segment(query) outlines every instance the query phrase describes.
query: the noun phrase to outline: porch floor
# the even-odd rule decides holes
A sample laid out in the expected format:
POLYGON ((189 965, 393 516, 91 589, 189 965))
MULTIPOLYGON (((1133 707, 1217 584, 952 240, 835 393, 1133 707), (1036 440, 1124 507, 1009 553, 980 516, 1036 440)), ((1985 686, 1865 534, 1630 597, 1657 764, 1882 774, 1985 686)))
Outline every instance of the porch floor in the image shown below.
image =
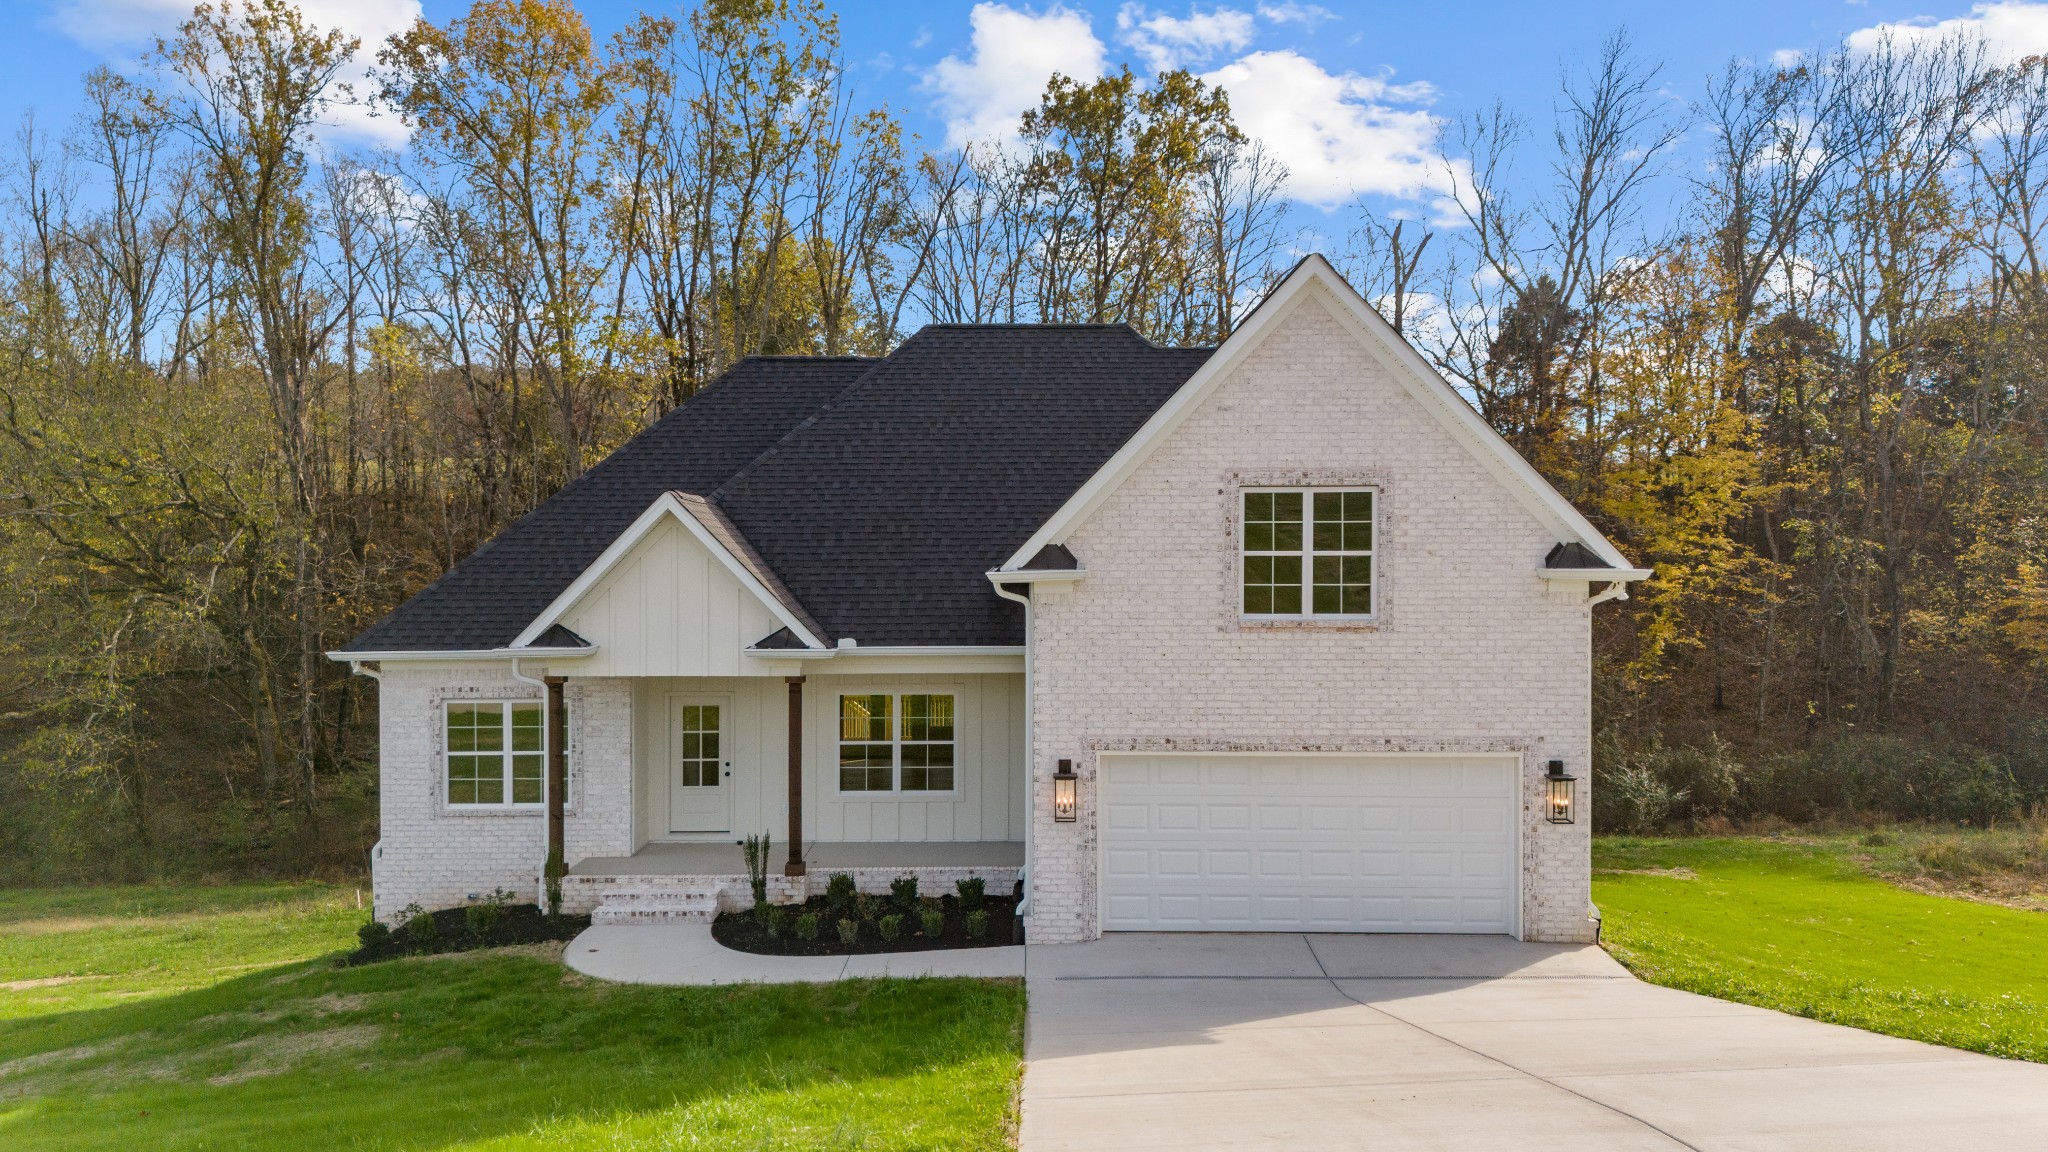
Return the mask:
MULTIPOLYGON (((806 847, 805 858, 812 873, 859 868, 900 867, 1021 867, 1025 859, 1023 842, 814 842, 806 847)), ((628 857, 588 857, 575 863, 569 870, 570 876, 659 875, 744 875, 744 854, 741 845, 724 843, 650 843, 628 857)), ((769 874, 779 876, 788 851, 779 841, 773 847, 769 874)))

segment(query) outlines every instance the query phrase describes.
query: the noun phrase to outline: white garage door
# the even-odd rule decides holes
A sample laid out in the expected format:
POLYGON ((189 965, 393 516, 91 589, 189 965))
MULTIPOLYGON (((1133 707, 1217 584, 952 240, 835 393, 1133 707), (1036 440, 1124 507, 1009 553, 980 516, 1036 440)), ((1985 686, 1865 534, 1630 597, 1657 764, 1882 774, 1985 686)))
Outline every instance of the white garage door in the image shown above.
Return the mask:
POLYGON ((1103 929, 1108 930, 1511 932, 1515 929, 1517 760, 1511 757, 1248 755, 1105 755, 1101 761, 1103 929))

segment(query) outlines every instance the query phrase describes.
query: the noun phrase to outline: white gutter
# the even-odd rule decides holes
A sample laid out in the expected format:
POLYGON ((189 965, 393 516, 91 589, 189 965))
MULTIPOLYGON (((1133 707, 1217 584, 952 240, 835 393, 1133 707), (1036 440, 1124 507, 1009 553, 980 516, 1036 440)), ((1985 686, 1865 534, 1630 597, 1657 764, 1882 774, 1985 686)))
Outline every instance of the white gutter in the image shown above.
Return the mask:
POLYGON ((1625 600, 1629 599, 1627 583, 1616 580, 1600 593, 1589 598, 1588 603, 1589 607, 1613 600, 1625 600))
POLYGON ((598 646, 593 646, 572 648, 509 647, 485 650, 409 650, 374 652, 330 651, 325 654, 330 660, 355 664, 368 661, 441 660, 489 660, 529 658, 558 659, 576 659, 596 654, 598 646))
POLYGON ((1539 567, 1536 572, 1543 580, 1554 582, 1586 582, 1590 583, 1623 582, 1648 579, 1654 574, 1652 569, 1630 568, 1625 569, 1607 568, 1551 568, 1539 567))
POLYGON ((902 658, 968 656, 1014 656, 1027 654, 1024 646, 968 645, 942 646, 864 646, 854 645, 835 649, 771 649, 749 648, 741 650, 745 656, 759 659, 812 661, 829 659, 839 656, 872 656, 902 658))
POLYGON ((514 680, 535 687, 545 690, 547 686, 544 680, 523 673, 520 666, 520 657, 514 657, 511 662, 510 674, 514 680))
POLYGON ((994 570, 986 572, 985 576, 999 588, 997 593, 1001 594, 1000 585, 1008 583, 1066 583, 1078 581, 1089 575, 1086 569, 1070 569, 1044 569, 994 570))
POLYGON ((988 573, 998 596, 1024 605, 1026 642, 1023 648, 1024 661, 1026 726, 1025 733, 1026 784, 1024 862, 1020 872, 1023 888, 1022 898, 1016 909, 1016 915, 1028 918, 1031 909, 1034 832, 1035 824, 1035 754, 1034 659, 1033 654, 1034 614, 1029 594, 1011 592, 995 579, 998 573, 988 573))
POLYGON ((358 658, 352 658, 347 660, 352 673, 364 675, 374 680, 381 682, 383 675, 381 669, 372 669, 366 666, 368 661, 358 658))

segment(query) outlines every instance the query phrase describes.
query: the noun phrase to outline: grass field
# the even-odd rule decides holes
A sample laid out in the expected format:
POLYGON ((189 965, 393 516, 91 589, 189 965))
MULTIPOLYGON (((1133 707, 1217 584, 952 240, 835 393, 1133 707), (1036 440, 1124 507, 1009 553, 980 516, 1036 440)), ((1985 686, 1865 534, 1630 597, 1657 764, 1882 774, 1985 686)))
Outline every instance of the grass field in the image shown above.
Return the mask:
POLYGON ((1856 839, 1845 836, 1804 842, 1734 839, 1665 840, 1607 837, 1595 842, 1594 899, 1603 912, 1603 942, 1634 973, 1655 983, 1899 1036, 2002 1056, 2048 1062, 2048 914, 1904 890, 1872 877, 1856 839))
POLYGON ((1022 987, 981 981, 886 981, 747 989, 659 989, 596 984, 565 973, 552 949, 504 950, 337 969, 330 958, 354 942, 353 889, 242 886, 217 889, 108 889, 0 894, 0 1147, 62 1149, 418 1148, 993 1149, 1006 1147, 1020 1069, 1022 987))

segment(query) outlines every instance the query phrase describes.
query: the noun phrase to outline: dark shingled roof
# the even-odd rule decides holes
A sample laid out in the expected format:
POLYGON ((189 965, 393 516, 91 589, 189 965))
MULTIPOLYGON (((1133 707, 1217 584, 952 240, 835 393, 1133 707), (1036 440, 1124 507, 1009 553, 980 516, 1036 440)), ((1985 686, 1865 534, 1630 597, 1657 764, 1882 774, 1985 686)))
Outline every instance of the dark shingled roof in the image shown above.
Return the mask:
POLYGON ((666 491, 710 492, 841 392, 876 363, 872 358, 761 358, 745 360, 504 531, 347 645, 350 651, 473 651, 508 646, 612 541, 666 491))
POLYGON ((1606 560, 1602 559, 1584 544, 1577 542, 1556 544, 1546 556, 1545 565, 1547 569, 1600 569, 1613 567, 1606 560))
MULTIPOLYGON (((1208 359, 1211 349, 1160 349, 1124 325, 936 325, 921 330, 883 361, 780 358, 747 360, 473 555, 348 646, 354 651, 473 650, 506 645, 665 490, 705 494, 820 627, 826 643, 852 636, 863 646, 1022 644, 1020 606, 996 596, 983 574, 1008 558, 1208 359)), ((776 648, 792 640, 778 634, 755 643, 776 648)))

